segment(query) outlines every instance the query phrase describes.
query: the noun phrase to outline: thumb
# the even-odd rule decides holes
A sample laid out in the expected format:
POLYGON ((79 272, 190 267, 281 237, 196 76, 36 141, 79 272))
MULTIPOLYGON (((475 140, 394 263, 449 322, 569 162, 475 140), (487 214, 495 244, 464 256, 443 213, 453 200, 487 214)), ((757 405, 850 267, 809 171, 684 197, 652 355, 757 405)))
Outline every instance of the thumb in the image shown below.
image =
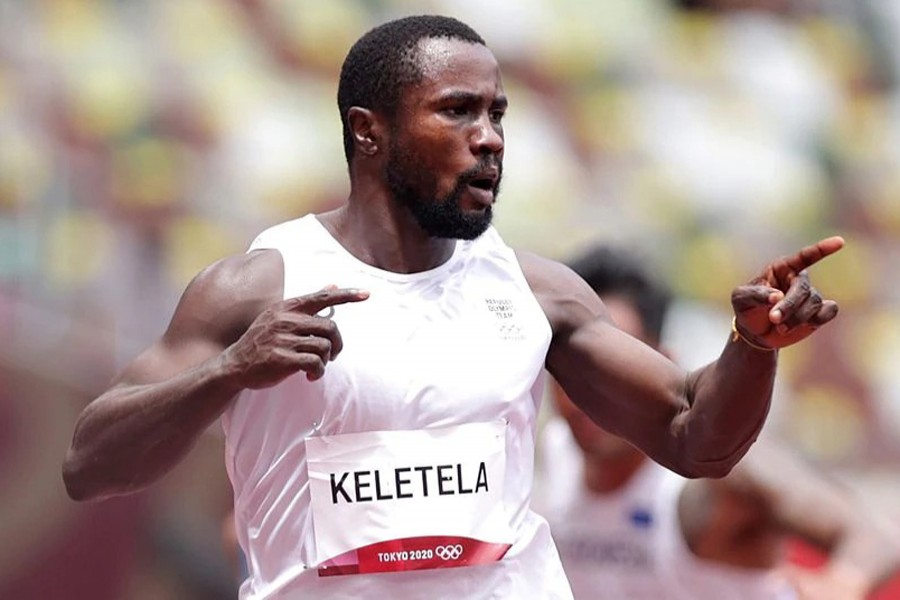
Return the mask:
POLYGON ((774 305, 784 297, 784 293, 780 290, 763 284, 754 283, 740 286, 734 289, 731 300, 735 313, 739 313, 758 308, 763 307, 767 308, 774 305))

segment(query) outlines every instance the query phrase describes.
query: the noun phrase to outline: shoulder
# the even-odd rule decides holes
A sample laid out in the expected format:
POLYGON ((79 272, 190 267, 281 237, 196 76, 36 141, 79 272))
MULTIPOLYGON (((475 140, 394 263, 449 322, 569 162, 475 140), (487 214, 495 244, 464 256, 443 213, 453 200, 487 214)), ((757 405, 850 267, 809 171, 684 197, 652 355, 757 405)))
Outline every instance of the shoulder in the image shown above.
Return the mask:
POLYGON ((582 278, 570 268, 562 263, 527 251, 515 250, 516 256, 526 280, 548 319, 555 334, 574 330, 606 312, 602 302, 598 296, 582 278))
POLYGON ((187 291, 214 301, 245 302, 255 300, 267 300, 280 299, 283 276, 283 262, 279 251, 272 249, 259 249, 243 254, 229 256, 219 260, 202 270, 189 284, 187 291))
POLYGON ((171 323, 165 337, 201 334, 227 345, 237 339, 264 309, 283 299, 283 263, 281 255, 277 250, 262 249, 223 258, 200 271, 187 286, 177 307, 171 323))

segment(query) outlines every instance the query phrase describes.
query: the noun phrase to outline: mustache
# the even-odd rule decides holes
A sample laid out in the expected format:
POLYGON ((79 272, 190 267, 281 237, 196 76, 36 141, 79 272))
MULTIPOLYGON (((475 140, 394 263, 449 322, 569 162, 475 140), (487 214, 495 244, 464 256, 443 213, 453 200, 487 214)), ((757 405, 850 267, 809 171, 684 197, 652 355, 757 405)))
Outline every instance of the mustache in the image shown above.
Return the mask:
POLYGON ((476 179, 480 174, 488 170, 493 169, 497 170, 498 175, 495 187, 499 187, 500 180, 502 179, 503 165, 501 160, 492 155, 486 155, 476 165, 460 174, 458 181, 462 184, 467 184, 472 180, 476 179))

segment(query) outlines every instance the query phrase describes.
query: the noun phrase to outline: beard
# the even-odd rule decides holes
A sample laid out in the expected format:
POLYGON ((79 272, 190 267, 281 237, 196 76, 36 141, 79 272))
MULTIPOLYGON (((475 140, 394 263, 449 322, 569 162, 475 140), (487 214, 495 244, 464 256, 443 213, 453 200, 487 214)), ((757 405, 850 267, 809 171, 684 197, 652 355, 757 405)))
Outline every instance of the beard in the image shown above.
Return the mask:
MULTIPOLYGON (((438 182, 434 175, 417 164, 414 156, 404 149, 391 148, 385 168, 385 176, 388 187, 393 197, 410 211, 419 226, 431 237, 468 240, 476 239, 487 230, 492 220, 492 207, 488 206, 482 211, 465 211, 461 208, 460 200, 467 187, 478 174, 496 164, 502 175, 502 163, 490 156, 483 157, 478 165, 466 171, 459 176, 453 190, 443 197, 438 196, 438 182)), ((499 175, 492 191, 495 199, 499 193, 500 179, 499 175)))

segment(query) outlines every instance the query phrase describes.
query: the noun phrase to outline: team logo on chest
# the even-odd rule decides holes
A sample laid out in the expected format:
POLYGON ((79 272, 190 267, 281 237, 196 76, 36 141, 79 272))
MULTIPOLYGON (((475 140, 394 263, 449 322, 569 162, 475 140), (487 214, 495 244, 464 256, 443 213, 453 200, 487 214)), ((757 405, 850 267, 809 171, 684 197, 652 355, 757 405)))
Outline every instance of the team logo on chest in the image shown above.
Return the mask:
POLYGON ((525 339, 523 328, 520 325, 516 305, 512 299, 506 298, 484 298, 487 309, 491 314, 498 333, 501 339, 509 341, 520 341, 525 339))

